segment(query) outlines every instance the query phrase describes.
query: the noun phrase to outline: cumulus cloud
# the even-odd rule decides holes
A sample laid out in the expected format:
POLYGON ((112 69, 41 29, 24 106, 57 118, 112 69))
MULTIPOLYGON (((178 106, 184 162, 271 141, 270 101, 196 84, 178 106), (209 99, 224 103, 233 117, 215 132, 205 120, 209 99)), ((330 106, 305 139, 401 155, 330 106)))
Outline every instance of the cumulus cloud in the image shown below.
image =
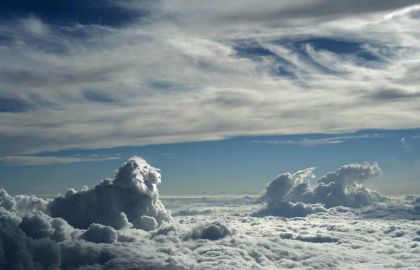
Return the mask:
POLYGON ((319 179, 315 185, 311 185, 310 179, 315 177, 313 172, 315 168, 309 168, 292 174, 288 172, 280 175, 268 185, 262 199, 267 202, 267 206, 257 214, 268 214, 288 217, 301 216, 305 216, 312 213, 325 211, 325 208, 340 206, 356 208, 366 206, 376 202, 381 202, 387 199, 378 192, 366 188, 362 185, 365 180, 371 177, 378 176, 381 171, 379 167, 376 163, 371 164, 367 163, 356 163, 345 165, 333 172, 328 173, 319 179))
POLYGON ((41 214, 28 215, 23 218, 19 226, 20 229, 25 232, 26 235, 35 239, 45 238, 50 236, 53 232, 54 231, 52 228, 50 223, 48 219, 46 218, 40 213, 41 214))
POLYGON ((364 164, 351 164, 342 166, 341 168, 334 172, 329 173, 319 179, 317 184, 311 193, 312 201, 318 201, 324 204, 328 208, 336 206, 359 207, 365 206, 375 202, 383 201, 386 199, 382 195, 375 191, 366 188, 362 186, 363 182, 368 178, 378 176, 381 171, 378 164, 362 163, 364 164))
POLYGON ((209 224, 202 224, 195 227, 190 234, 189 233, 185 238, 198 239, 219 240, 229 235, 232 235, 232 231, 224 224, 217 221, 216 221, 209 224))
POLYGON ((119 168, 113 180, 105 180, 92 189, 78 191, 70 190, 63 196, 58 197, 49 203, 48 210, 52 217, 60 217, 64 219, 72 226, 78 228, 86 228, 93 223, 99 223, 104 225, 108 225, 116 229, 133 226, 136 228, 153 229, 163 222, 171 219, 170 212, 166 210, 159 198, 157 186, 161 181, 161 176, 159 170, 151 166, 143 159, 139 157, 132 157, 119 168))
POLYGON ((412 211, 413 213, 420 214, 420 197, 415 197, 417 198, 413 198, 411 202, 412 207, 412 211))
POLYGON ((92 223, 88 228, 86 232, 84 232, 81 236, 82 239, 96 243, 111 243, 116 242, 117 238, 117 233, 113 228, 109 226, 105 226, 100 224, 92 223))
POLYGON ((214 269, 271 269, 294 268, 300 269, 351 268, 414 268, 420 263, 418 255, 420 251, 418 221, 420 217, 419 198, 414 196, 394 199, 372 204, 373 198, 366 207, 361 207, 353 200, 368 192, 361 184, 381 171, 377 165, 367 163, 346 165, 318 179, 315 185, 310 184, 314 168, 280 175, 268 186, 264 197, 268 206, 264 215, 250 215, 262 206, 251 198, 209 196, 205 198, 171 198, 171 203, 177 206, 179 215, 167 222, 159 223, 159 213, 170 213, 154 203, 159 201, 157 185, 160 181, 159 171, 149 165, 141 158, 133 157, 121 166, 113 180, 108 180, 92 189, 84 188, 80 191, 70 190, 66 195, 49 200, 24 195, 12 196, 0 188, 0 269, 27 269, 33 270, 56 269, 70 270, 79 269, 214 269), (144 206, 135 209, 136 213, 127 212, 117 189, 129 195, 132 190, 140 198, 135 201, 131 195, 127 197, 134 206, 144 206), (329 200, 316 195, 325 194, 316 189, 321 185, 323 191, 328 190, 335 202, 345 206, 328 208, 329 200), (58 200, 63 200, 65 205, 57 208, 63 217, 53 217, 50 205, 56 204, 58 200), (72 215, 67 216, 71 201, 74 211, 83 212, 76 220, 72 215), (111 214, 106 214, 100 206, 92 197, 104 199, 103 203, 111 214), (112 217, 118 220, 117 224, 134 224, 117 228, 109 224, 112 217), (77 228, 71 224, 82 224, 83 219, 87 220, 87 227, 77 228), (101 194, 102 185, 106 187, 108 197, 101 194), (291 217, 287 219, 272 216, 276 210, 278 215, 291 217), (145 208, 158 209, 162 212, 152 210, 146 212, 138 210, 145 208), (105 218, 97 219, 100 212, 105 218), (317 211, 316 215, 305 215, 317 211), (92 213, 93 219, 85 213, 92 213), (344 193, 348 197, 339 197, 344 193))
POLYGON ((80 267, 91 267, 95 268, 109 262, 108 267, 114 269, 127 269, 127 263, 139 266, 143 265, 151 268, 165 269, 168 264, 163 261, 150 261, 146 259, 123 259, 123 254, 115 247, 96 246, 104 244, 112 244, 117 242, 120 234, 121 242, 130 239, 139 240, 137 235, 148 236, 137 232, 132 227, 144 230, 155 230, 162 222, 171 220, 170 214, 160 202, 157 185, 161 182, 159 170, 151 166, 144 160, 138 157, 132 157, 119 168, 114 179, 104 181, 93 189, 84 188, 78 192, 72 189, 63 196, 57 197, 51 200, 45 200, 32 196, 21 195, 11 196, 4 190, 0 189, 0 269, 72 269, 80 267), (116 229, 123 229, 127 231, 119 233, 116 229))
POLYGON ((37 197, 33 195, 18 195, 13 197, 8 194, 6 190, 0 188, 0 204, 5 210, 12 211, 16 213, 21 217, 29 213, 38 211, 45 212, 49 201, 37 197))
POLYGON ((57 243, 47 237, 52 233, 49 222, 45 222, 45 219, 34 216, 17 219, 18 214, 11 209, 11 211, 6 210, 0 202, 0 216, 0 268, 13 270, 16 269, 57 269, 60 264, 60 255, 57 243))

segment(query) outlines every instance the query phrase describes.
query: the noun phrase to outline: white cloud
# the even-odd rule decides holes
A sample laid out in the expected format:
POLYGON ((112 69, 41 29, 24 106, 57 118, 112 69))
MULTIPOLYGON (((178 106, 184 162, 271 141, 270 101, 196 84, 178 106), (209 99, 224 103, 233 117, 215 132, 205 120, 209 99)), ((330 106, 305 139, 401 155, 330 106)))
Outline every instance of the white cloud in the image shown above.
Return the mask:
MULTIPOLYGON (((190 215, 181 215, 151 231, 127 227, 116 229, 93 221, 84 229, 74 228, 61 218, 52 218, 47 208, 53 201, 25 195, 9 196, 5 190, 0 190, 0 267, 7 269, 135 269, 139 268, 156 269, 269 269, 290 268, 305 269, 328 268, 414 268, 420 263, 418 255, 420 251, 418 221, 420 217, 419 205, 420 199, 414 196, 392 199, 360 208, 335 207, 304 217, 286 218, 270 216, 258 217, 249 215, 261 207, 261 203, 247 197, 170 198, 171 205, 178 205, 178 211, 189 211, 190 215), (191 209, 210 209, 207 215, 197 211, 195 216, 191 209)), ((157 171, 135 157, 124 164, 117 175, 119 188, 126 187, 151 192, 155 189, 140 179, 158 182, 157 171), (127 175, 139 181, 128 182, 127 175), (130 184, 140 184, 135 188, 130 184)), ((321 178, 322 183, 334 182, 348 185, 378 173, 377 165, 354 164, 345 166, 321 178)), ((304 183, 312 174, 313 168, 281 176, 282 180, 273 196, 291 185, 304 183)), ((107 199, 114 204, 106 205, 107 209, 118 208, 120 202, 112 191, 107 199)), ((68 197, 77 196, 80 192, 70 191, 68 197)), ((83 204, 88 208, 98 208, 96 204, 83 204)))
MULTIPOLYGON (((78 192, 71 188, 64 196, 57 197, 48 204, 48 211, 52 217, 60 217, 66 220, 71 225, 77 228, 87 228, 93 223, 98 223, 110 226, 117 229, 134 226, 134 227, 149 230, 155 229, 157 225, 171 220, 171 216, 160 201, 157 186, 161 181, 161 176, 159 170, 151 166, 143 159, 139 157, 132 157, 119 168, 113 180, 106 179, 92 189, 82 190, 78 192)), ((97 231, 95 226, 91 234, 93 234, 97 231)))
POLYGON ((412 3, 348 4, 343 2, 327 1, 306 2, 301 4, 273 1, 262 5, 254 1, 223 3, 215 2, 199 5, 162 1, 149 7, 152 15, 147 24, 133 24, 118 28, 93 25, 53 26, 33 17, 25 19, 26 24, 1 23, 0 33, 8 41, 0 45, 0 72, 2 97, 20 98, 27 111, 2 113, 0 124, 1 155, 8 156, 69 148, 91 148, 221 139, 238 135, 250 135, 353 131, 368 128, 416 128, 420 120, 416 112, 418 100, 417 95, 396 99, 378 99, 373 96, 384 89, 401 89, 406 93, 415 93, 418 85, 419 36, 413 30, 418 23, 415 6, 410 6, 410 12, 398 11, 412 3), (359 45, 360 55, 351 50, 348 54, 311 44, 311 38, 317 37, 354 43, 345 43, 342 47, 359 45), (243 40, 251 41, 272 53, 257 60, 236 54, 243 40), (276 72, 283 67, 294 76, 285 76, 276 72), (295 39, 303 40, 299 45, 286 43, 295 39))
POLYGON ((323 138, 316 139, 314 138, 304 138, 300 140, 254 140, 249 143, 264 144, 289 144, 305 146, 315 146, 333 144, 337 144, 342 143, 349 140, 369 138, 373 138, 384 137, 379 134, 369 135, 365 134, 367 135, 348 135, 334 136, 323 138))
POLYGON ((325 211, 324 207, 329 208, 338 206, 355 207, 361 207, 386 200, 386 198, 379 193, 368 189, 362 186, 363 182, 370 177, 378 176, 381 171, 377 164, 364 163, 360 164, 355 163, 353 164, 345 165, 333 172, 328 173, 317 180, 317 185, 310 185, 310 179, 314 177, 313 172, 315 168, 309 168, 292 174, 288 172, 280 175, 270 183, 269 183, 263 196, 263 200, 267 202, 266 207, 259 211, 256 215, 274 215, 290 217, 301 216, 325 211))
POLYGON ((16 156, 6 156, 0 157, 0 164, 4 165, 23 166, 34 166, 56 164, 67 164, 81 162, 94 162, 120 159, 120 156, 109 156, 75 157, 68 157, 46 156, 37 156, 21 155, 16 156))

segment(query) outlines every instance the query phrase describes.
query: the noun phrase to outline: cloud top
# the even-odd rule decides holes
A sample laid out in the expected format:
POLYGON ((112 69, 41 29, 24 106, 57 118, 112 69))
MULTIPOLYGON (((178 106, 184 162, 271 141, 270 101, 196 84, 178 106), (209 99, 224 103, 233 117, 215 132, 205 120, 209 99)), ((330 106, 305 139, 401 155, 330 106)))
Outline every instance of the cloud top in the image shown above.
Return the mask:
POLYGON ((159 170, 149 165, 144 159, 135 156, 131 158, 118 169, 113 180, 106 179, 92 189, 78 191, 70 190, 63 196, 57 197, 47 206, 51 216, 64 218, 71 225, 77 228, 87 228, 93 223, 98 223, 110 226, 116 229, 133 226, 137 228, 149 229, 154 227, 149 224, 160 224, 171 219, 170 212, 166 210, 159 198, 157 186, 161 181, 161 176, 159 170), (146 223, 144 216, 148 217, 146 223))
POLYGON ((315 168, 309 168, 292 174, 288 172, 280 175, 270 183, 268 185, 262 198, 267 202, 267 206, 259 213, 264 215, 268 214, 284 216, 305 216, 312 213, 323 211, 327 208, 342 206, 356 208, 366 206, 376 202, 380 202, 385 200, 384 196, 377 192, 363 187, 363 182, 372 177, 378 176, 381 172, 380 167, 375 163, 356 163, 344 165, 335 171, 330 172, 318 179, 317 183, 313 186, 310 182, 310 179, 315 177, 313 173, 315 168))
POLYGON ((381 172, 377 164, 365 163, 345 165, 335 171, 322 176, 315 184, 311 184, 314 168, 310 168, 293 173, 285 173, 280 175, 268 185, 264 198, 268 203, 262 216, 250 216, 260 205, 248 197, 238 198, 211 197, 206 199, 172 198, 172 204, 180 211, 189 209, 187 215, 179 215, 168 223, 158 224, 162 214, 169 219, 170 215, 163 207, 159 199, 157 186, 161 181, 159 171, 139 157, 133 157, 122 165, 112 180, 106 180, 92 189, 84 188, 80 191, 70 190, 63 196, 50 200, 25 195, 11 196, 4 190, 0 189, 0 269, 21 270, 60 269, 64 270, 85 269, 257 269, 340 267, 349 268, 353 267, 368 268, 373 265, 383 268, 412 268, 419 264, 419 231, 416 221, 420 218, 420 197, 410 196, 393 201, 384 199, 381 195, 363 188, 363 182, 381 172), (320 213, 302 218, 283 219, 266 216, 275 215, 290 217, 305 216, 311 213, 320 213), (64 218, 51 216, 52 205, 55 209, 64 218), (125 226, 120 228, 112 225, 112 219, 125 226), (71 225, 79 222, 89 225, 80 228, 71 225), (328 204, 345 206, 330 208, 328 204), (70 216, 70 211, 82 214, 70 216), (370 205, 365 208, 356 208, 361 205, 370 205), (209 209, 205 214, 199 209, 209 209))

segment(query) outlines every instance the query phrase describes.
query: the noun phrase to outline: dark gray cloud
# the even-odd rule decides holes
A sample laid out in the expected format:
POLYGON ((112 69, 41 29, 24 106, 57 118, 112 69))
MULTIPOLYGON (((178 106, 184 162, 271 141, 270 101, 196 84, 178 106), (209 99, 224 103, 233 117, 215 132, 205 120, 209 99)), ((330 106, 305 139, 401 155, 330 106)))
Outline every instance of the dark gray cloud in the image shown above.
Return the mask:
POLYGON ((109 226, 105 226, 100 224, 93 223, 91 224, 90 224, 86 232, 84 232, 81 236, 81 238, 91 242, 98 243, 113 243, 117 241, 117 233, 113 228, 109 226))
POLYGON ((52 234, 54 230, 52 228, 50 223, 48 219, 44 217, 40 214, 36 214, 32 215, 28 215, 24 217, 23 218, 19 226, 20 229, 25 232, 26 235, 35 239, 39 239, 48 237, 52 234))
POLYGON ((13 270, 26 269, 32 270, 33 269, 57 269, 60 264, 60 254, 56 242, 48 239, 37 239, 35 240, 25 235, 23 231, 8 223, 0 221, 0 268, 13 270))

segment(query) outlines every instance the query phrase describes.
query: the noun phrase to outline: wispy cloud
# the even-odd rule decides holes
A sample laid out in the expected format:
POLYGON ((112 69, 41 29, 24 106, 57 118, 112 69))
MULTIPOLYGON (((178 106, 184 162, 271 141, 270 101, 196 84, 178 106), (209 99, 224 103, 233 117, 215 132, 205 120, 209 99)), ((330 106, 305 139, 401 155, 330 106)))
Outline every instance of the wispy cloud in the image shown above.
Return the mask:
POLYGON ((366 134, 367 135, 356 135, 336 136, 324 138, 305 138, 294 140, 254 140, 249 143, 264 144, 288 144, 304 146, 317 146, 331 144, 337 144, 342 143, 348 140, 372 138, 372 137, 377 138, 382 135, 378 134, 374 135, 370 135, 366 134))
POLYGON ((6 156, 0 157, 0 165, 13 166, 38 166, 56 164, 66 164, 82 162, 95 162, 111 160, 117 160, 122 158, 119 156, 101 156, 79 157, 69 157, 47 156, 38 156, 20 155, 15 156, 6 156))
MULTIPOLYGON (((78 7, 82 15, 61 17, 44 14, 44 10, 10 13, 0 24, 0 126, 0 156, 33 155, 38 152, 74 148, 94 148, 222 139, 231 136, 351 132, 359 129, 380 128, 387 129, 419 127, 418 94, 420 62, 420 39, 416 31, 420 16, 417 1, 360 1, 349 3, 345 1, 308 1, 298 2, 268 1, 262 6, 257 0, 241 1, 212 1, 207 3, 160 1, 149 4, 144 1, 132 1, 124 5, 108 1, 112 8, 110 17, 95 20, 86 15, 97 14, 89 7, 78 7), (129 20, 119 21, 114 13, 129 14, 129 20)), ((298 142, 309 145, 342 142, 340 138, 298 142)))

